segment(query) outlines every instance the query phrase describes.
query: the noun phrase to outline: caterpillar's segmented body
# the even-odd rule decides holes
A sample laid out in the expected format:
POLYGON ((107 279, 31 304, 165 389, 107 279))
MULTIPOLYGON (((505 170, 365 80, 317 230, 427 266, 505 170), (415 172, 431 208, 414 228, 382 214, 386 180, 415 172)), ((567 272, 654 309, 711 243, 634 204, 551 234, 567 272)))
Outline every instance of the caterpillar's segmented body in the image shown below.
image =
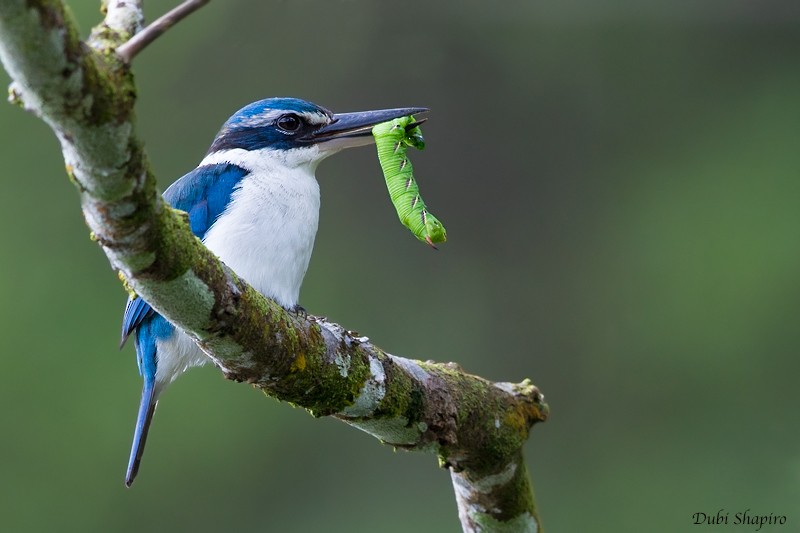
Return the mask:
POLYGON ((446 231, 440 221, 429 212, 419 193, 419 188, 413 175, 413 166, 406 153, 409 146, 422 150, 425 145, 419 125, 407 128, 415 122, 413 117, 409 116, 376 125, 372 131, 377 147, 379 161, 383 172, 391 200, 395 207, 400 221, 420 240, 435 248, 435 243, 446 242, 446 231))

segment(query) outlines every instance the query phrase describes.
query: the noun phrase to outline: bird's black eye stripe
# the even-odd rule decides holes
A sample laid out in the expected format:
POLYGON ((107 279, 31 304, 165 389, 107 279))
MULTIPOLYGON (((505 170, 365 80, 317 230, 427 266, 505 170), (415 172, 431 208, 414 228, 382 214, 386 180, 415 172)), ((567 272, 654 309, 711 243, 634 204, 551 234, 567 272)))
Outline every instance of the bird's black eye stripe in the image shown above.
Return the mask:
POLYGON ((283 115, 278 118, 276 122, 276 126, 283 131, 287 133, 294 133, 298 131, 302 127, 303 123, 302 119, 296 115, 292 113, 288 113, 283 115))

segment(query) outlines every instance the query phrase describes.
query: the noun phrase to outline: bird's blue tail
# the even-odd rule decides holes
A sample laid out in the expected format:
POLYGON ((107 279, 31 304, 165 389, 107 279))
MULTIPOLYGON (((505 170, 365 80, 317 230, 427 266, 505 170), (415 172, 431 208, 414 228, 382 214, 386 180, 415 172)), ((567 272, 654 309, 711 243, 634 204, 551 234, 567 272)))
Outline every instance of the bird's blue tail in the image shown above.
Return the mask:
POLYGON ((125 484, 128 488, 131 486, 138 472, 140 463, 144 450, 149 429, 157 403, 155 392, 155 383, 151 380, 145 379, 135 430, 133 442, 126 475, 125 484))

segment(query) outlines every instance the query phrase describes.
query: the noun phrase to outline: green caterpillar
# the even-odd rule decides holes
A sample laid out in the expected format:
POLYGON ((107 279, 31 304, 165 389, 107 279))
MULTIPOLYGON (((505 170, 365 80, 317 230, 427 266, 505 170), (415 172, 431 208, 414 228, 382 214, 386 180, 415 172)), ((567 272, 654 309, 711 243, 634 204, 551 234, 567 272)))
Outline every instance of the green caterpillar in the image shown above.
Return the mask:
POLYGON ((419 193, 419 188, 413 175, 413 166, 405 153, 409 146, 422 150, 425 145, 419 125, 411 115, 373 126, 372 133, 376 142, 379 161, 383 172, 391 200, 395 207, 400 221, 421 241, 436 249, 435 243, 446 242, 446 232, 441 222, 429 212, 419 193))

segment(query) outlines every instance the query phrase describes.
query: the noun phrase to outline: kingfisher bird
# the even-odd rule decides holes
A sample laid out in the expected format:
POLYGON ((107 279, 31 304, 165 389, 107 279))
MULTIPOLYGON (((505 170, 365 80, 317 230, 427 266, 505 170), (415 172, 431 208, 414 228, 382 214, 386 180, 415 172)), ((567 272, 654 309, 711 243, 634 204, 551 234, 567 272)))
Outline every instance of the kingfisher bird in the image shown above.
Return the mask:
MULTIPOLYGON (((318 226, 320 199, 315 170, 323 159, 345 148, 367 145, 374 141, 370 129, 378 123, 427 111, 423 108, 415 107, 337 114, 315 104, 297 98, 269 98, 252 103, 239 110, 225 122, 199 166, 176 181, 162 195, 172 207, 187 212, 192 232, 229 267, 262 294, 273 299, 288 310, 298 311, 299 290, 308 266, 318 226)), ((130 488, 138 472, 150 424, 160 395, 169 384, 190 367, 202 365, 210 360, 186 334, 172 325, 141 298, 134 296, 128 299, 123 318, 121 346, 133 334, 139 371, 143 378, 143 389, 125 481, 130 488)))

